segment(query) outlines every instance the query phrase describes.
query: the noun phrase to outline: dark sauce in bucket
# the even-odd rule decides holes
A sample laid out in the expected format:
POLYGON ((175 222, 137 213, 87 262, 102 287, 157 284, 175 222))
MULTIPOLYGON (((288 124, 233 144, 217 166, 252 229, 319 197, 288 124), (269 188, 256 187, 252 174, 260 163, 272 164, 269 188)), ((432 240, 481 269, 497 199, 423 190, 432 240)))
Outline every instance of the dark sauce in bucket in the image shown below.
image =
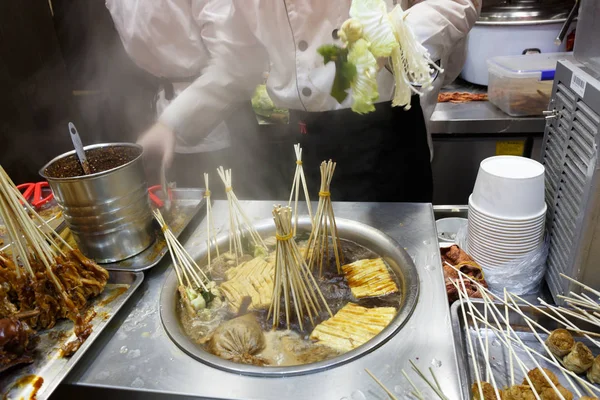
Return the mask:
MULTIPOLYGON (((141 154, 141 149, 127 146, 112 146, 86 150, 85 152, 91 172, 96 173, 107 171, 121 166, 135 159, 141 154)), ((77 177, 85 175, 76 154, 72 154, 57 161, 48 166, 44 171, 44 175, 50 178, 66 178, 77 177)))

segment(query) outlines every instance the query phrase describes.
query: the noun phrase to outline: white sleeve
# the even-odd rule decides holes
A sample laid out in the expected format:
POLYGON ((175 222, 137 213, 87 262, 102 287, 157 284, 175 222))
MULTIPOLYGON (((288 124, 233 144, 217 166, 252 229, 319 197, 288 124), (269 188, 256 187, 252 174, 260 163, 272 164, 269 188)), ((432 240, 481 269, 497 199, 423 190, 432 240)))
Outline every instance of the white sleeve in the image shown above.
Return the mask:
POLYGON ((201 39, 199 30, 193 18, 192 11, 192 6, 189 1, 169 0, 152 1, 142 0, 105 0, 105 4, 111 15, 113 22, 126 51, 132 60, 141 68, 158 77, 177 78, 183 77, 196 76, 207 64, 207 52, 201 39))
MULTIPOLYGON (((481 6, 479 0, 422 0, 410 8, 406 20, 409 25, 419 40, 430 53, 432 59, 446 61, 453 53, 467 35, 478 19, 481 6)), ((443 65, 444 68, 459 69, 457 70, 446 70, 445 76, 458 76, 462 67, 458 62, 453 65, 443 65)))
POLYGON ((204 5, 202 11, 197 14, 197 23, 201 26, 202 38, 211 55, 210 63, 200 77, 174 99, 159 117, 159 121, 174 130, 181 145, 193 145, 197 143, 234 110, 239 102, 249 101, 256 86, 261 83, 263 74, 268 68, 268 56, 264 47, 259 43, 241 12, 230 1, 210 0, 204 5))

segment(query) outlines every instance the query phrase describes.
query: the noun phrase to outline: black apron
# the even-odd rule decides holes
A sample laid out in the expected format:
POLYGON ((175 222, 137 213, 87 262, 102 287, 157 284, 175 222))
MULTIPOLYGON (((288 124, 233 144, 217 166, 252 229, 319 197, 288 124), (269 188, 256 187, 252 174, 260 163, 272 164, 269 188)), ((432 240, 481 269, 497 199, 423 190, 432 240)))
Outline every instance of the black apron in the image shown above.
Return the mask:
POLYGON ((311 198, 317 201, 320 182, 320 162, 331 159, 337 163, 331 186, 331 196, 334 201, 415 202, 432 202, 433 182, 425 122, 418 96, 413 96, 411 109, 406 111, 401 107, 392 107, 390 102, 376 104, 376 111, 365 115, 356 114, 349 109, 323 112, 312 112, 290 111, 290 125, 276 125, 262 126, 257 130, 239 127, 234 136, 233 185, 238 197, 247 199, 288 201, 296 165, 293 146, 296 142, 302 145, 303 165, 311 198))

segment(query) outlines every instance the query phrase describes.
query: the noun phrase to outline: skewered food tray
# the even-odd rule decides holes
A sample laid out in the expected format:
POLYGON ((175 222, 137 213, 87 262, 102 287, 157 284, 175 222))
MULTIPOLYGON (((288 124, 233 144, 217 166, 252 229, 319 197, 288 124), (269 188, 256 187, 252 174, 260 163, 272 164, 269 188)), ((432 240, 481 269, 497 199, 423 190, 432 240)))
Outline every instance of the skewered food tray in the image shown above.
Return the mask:
POLYGON ((95 317, 90 321, 92 328, 91 334, 76 352, 69 358, 64 357, 62 348, 64 344, 71 340, 73 335, 73 323, 69 320, 62 320, 50 329, 37 331, 38 342, 33 353, 33 363, 23 366, 18 366, 0 373, 0 385, 4 399, 33 399, 42 400, 48 398, 84 354, 92 345, 119 310, 127 301, 140 285, 144 277, 142 273, 111 271, 109 279, 103 292, 90 302, 90 308, 95 313, 95 317))
MULTIPOLYGON (((484 352, 477 343, 480 334, 487 349, 488 358, 495 381, 499 389, 510 387, 511 363, 510 349, 496 335, 492 330, 479 321, 478 330, 469 316, 466 325, 462 316, 463 311, 469 313, 467 301, 461 300, 454 303, 451 308, 451 318, 458 364, 458 370, 463 371, 459 376, 463 399, 471 398, 476 391, 476 380, 475 367, 479 370, 481 381, 487 382, 485 375, 486 367, 484 352), (474 365, 472 354, 469 348, 469 339, 473 345, 477 365, 474 365)), ((528 325, 526 319, 514 310, 508 309, 508 319, 513 330, 549 375, 557 378, 556 384, 573 391, 565 377, 556 366, 549 362, 547 353, 528 325)), ((519 305, 521 312, 535 322, 537 333, 558 359, 562 358, 554 351, 552 345, 558 341, 549 340, 549 336, 556 336, 564 332, 563 326, 548 316, 555 315, 548 306, 537 306, 519 305), (542 330, 550 331, 550 335, 542 330)), ((574 361, 578 365, 584 361, 585 356, 579 353, 591 351, 596 356, 600 350, 590 339, 572 331, 573 344, 578 343, 583 350, 577 353, 574 344, 568 354, 563 357, 561 364, 578 376, 580 380, 571 375, 567 375, 583 395, 589 395, 581 381, 589 381, 585 373, 580 373, 569 366, 569 361, 574 361)), ((539 372, 532 363, 526 351, 520 345, 513 343, 512 347, 515 354, 527 364, 529 371, 528 375, 535 385, 536 379, 542 383, 546 381, 543 377, 535 377, 539 372)), ((527 385, 514 357, 512 359, 516 385, 512 386, 510 390, 514 391, 525 390, 527 385)), ((567 317, 579 328, 596 335, 600 330, 597 326, 567 317)), ((484 300, 470 299, 471 304, 483 315, 485 311, 484 300)), ((485 383, 484 396, 487 389, 493 398, 491 385, 485 383)), ((505 310, 502 304, 494 303, 503 315, 505 310)), ((491 314, 487 314, 489 323, 494 324, 491 314)), ((596 385, 595 395, 600 394, 600 386, 596 385)), ((588 368, 588 373, 594 373, 593 368, 588 368)))

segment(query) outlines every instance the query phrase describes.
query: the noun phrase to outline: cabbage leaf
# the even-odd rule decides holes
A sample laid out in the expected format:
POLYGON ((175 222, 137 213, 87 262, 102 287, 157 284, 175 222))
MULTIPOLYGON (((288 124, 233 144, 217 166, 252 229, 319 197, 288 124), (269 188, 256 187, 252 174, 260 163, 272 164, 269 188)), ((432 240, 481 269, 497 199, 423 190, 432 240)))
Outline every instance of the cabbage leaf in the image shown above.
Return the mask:
POLYGON ((346 99, 348 90, 351 86, 351 82, 355 79, 357 72, 355 65, 348 61, 348 49, 340 47, 336 45, 324 45, 318 48, 318 52, 323 56, 324 64, 326 64, 332 61, 335 63, 336 71, 334 80, 331 91, 331 96, 341 103, 346 99))
POLYGON ((382 0, 352 0, 350 11, 350 16, 362 24, 362 30, 363 38, 370 42, 370 49, 372 54, 376 57, 389 57, 393 49, 398 47, 399 44, 396 38, 392 24, 388 16, 386 3, 382 0))
POLYGON ((379 97, 378 88, 376 79, 377 75, 377 61, 369 49, 369 43, 364 39, 359 39, 350 47, 348 55, 348 61, 356 67, 356 76, 351 85, 353 102, 352 106, 352 110, 360 114, 364 114, 376 110, 373 104, 379 97))

